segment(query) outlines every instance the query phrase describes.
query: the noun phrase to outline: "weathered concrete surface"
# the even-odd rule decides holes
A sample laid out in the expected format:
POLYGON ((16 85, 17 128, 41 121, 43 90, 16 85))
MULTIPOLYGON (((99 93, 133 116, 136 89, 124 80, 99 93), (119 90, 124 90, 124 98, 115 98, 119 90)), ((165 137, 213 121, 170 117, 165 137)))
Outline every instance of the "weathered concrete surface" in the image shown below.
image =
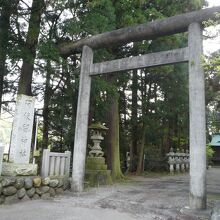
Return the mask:
POLYGON ((206 209, 206 130, 205 107, 205 80, 202 62, 202 58, 203 52, 202 43, 203 39, 202 32, 202 26, 198 23, 192 23, 189 27, 189 35, 188 39, 189 53, 189 98, 190 136, 190 208, 195 209, 206 209))
POLYGON ((86 150, 87 146, 88 126, 89 106, 90 98, 91 82, 91 78, 89 75, 91 71, 91 67, 93 62, 93 52, 91 48, 84 46, 83 49, 80 77, 79 88, 78 101, 77 108, 76 125, 75 130, 74 149, 73 158, 72 181, 72 185, 71 187, 73 191, 78 192, 82 192, 84 185, 85 168, 86 150))
POLYGON ((34 110, 35 98, 31 96, 23 95, 19 95, 17 96, 16 105, 15 115, 14 117, 12 130, 11 137, 10 149, 9 158, 9 162, 16 163, 25 164, 29 164, 30 159, 31 143, 34 115, 34 110))
POLYGON ((215 15, 220 12, 220 6, 217 7, 209 8, 198 11, 191 12, 170 17, 163 19, 147 23, 123 28, 100 34, 77 41, 68 43, 63 43, 57 46, 61 55, 66 56, 79 52, 83 48, 84 44, 94 49, 106 47, 110 47, 122 44, 144 40, 151 40, 161 36, 170 35, 178 33, 187 31, 188 26, 193 22, 201 23, 206 20, 211 19, 217 20, 215 19, 219 17, 215 15))
MULTIPOLYGON (((65 220, 125 220, 196 220, 197 218, 180 214, 179 210, 188 204, 189 179, 188 175, 177 175, 177 176, 151 177, 140 177, 132 178, 132 181, 129 181, 122 184, 117 184, 110 187, 101 187, 97 189, 92 188, 83 193, 78 197, 76 194, 66 195, 58 197, 53 200, 45 201, 39 200, 23 202, 19 204, 15 204, 10 206, 0 206, 0 220, 27 220, 31 219, 34 220, 51 219, 56 220, 60 219, 65 220)), ((208 205, 213 207, 215 206, 216 211, 213 216, 218 216, 218 210, 220 210, 216 205, 220 204, 220 187, 219 183, 220 169, 213 168, 208 171, 208 205)), ((219 220, 217 217, 215 220, 219 220)))
POLYGON ((5 176, 35 176, 37 175, 37 171, 38 167, 37 164, 27 164, 13 163, 3 162, 2 165, 2 175, 5 176))
POLYGON ((188 48, 179 48, 181 49, 176 49, 168 51, 164 51, 155 53, 151 53, 139 56, 125 58, 93 64, 92 69, 90 75, 96 75, 100 74, 116 72, 134 69, 138 69, 142 68, 158 66, 177 63, 184 62, 188 61, 189 53, 188 48))

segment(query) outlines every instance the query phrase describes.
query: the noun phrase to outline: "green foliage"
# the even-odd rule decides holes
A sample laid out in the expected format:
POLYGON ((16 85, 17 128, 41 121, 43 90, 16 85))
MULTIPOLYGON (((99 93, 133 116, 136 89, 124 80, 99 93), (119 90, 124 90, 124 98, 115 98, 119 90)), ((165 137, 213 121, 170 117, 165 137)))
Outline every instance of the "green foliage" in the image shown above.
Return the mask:
POLYGON ((111 30, 115 28, 115 17, 114 8, 112 4, 112 1, 108 0, 95 0, 87 3, 87 8, 88 12, 83 15, 81 20, 82 24, 82 29, 86 30, 89 34, 96 34, 104 32, 111 30))
POLYGON ((71 36, 78 35, 80 34, 82 30, 80 24, 80 23, 77 18, 78 17, 72 17, 74 18, 66 19, 60 26, 60 27, 64 33, 68 33, 71 36))
POLYGON ((220 71, 219 67, 220 61, 220 56, 218 52, 210 56, 206 56, 204 59, 204 67, 206 79, 206 93, 207 113, 207 122, 209 133, 214 133, 219 131, 220 129, 220 88, 219 84, 220 80, 220 71))
POLYGON ((166 159, 162 153, 160 147, 153 145, 148 145, 145 149, 145 169, 149 171, 156 171, 161 170, 159 171, 166 170, 167 163, 166 159))
POLYGON ((209 160, 213 157, 214 153, 214 151, 211 146, 212 145, 207 145, 206 147, 206 151, 207 159, 209 160))
POLYGON ((91 106, 92 108, 95 107, 93 110, 93 117, 95 121, 100 121, 105 122, 105 120, 106 112, 109 107, 110 103, 107 102, 107 94, 108 94, 112 97, 116 97, 118 96, 116 87, 112 85, 111 85, 102 77, 94 77, 92 82, 91 101, 91 103, 95 106, 91 106))
POLYGON ((57 49, 54 45, 54 43, 50 40, 45 41, 47 42, 41 42, 39 45, 39 58, 42 58, 46 60, 59 60, 60 56, 59 57, 59 53, 57 49))

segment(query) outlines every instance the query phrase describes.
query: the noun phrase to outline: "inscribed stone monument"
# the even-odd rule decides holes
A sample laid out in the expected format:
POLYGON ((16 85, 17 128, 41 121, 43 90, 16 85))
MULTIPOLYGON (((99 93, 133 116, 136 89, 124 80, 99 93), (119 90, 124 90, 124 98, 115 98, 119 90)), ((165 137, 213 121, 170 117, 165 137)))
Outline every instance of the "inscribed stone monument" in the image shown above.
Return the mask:
POLYGON ((35 98, 30 96, 22 95, 18 95, 16 105, 15 117, 14 118, 12 131, 10 149, 9 158, 9 162, 21 164, 29 164, 30 156, 31 144, 32 132, 33 128, 34 110, 34 106, 35 98))

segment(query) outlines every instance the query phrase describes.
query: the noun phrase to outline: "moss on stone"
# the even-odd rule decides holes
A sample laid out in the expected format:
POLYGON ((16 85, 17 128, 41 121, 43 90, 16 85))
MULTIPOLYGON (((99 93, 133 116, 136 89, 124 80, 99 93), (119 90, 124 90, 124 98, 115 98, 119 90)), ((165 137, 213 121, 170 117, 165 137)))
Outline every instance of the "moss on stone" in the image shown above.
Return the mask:
POLYGON ((107 170, 107 166, 105 163, 105 158, 101 157, 88 157, 86 161, 86 165, 85 180, 87 186, 93 187, 97 187, 100 185, 108 185, 112 184, 111 171, 109 170, 107 170))
POLYGON ((112 183, 111 175, 111 171, 109 170, 86 170, 85 177, 85 181, 86 181, 88 186, 93 187, 97 187, 101 185, 111 185, 112 183))
POLYGON ((107 165, 105 163, 105 159, 102 157, 88 157, 86 163, 86 169, 89 170, 107 170, 107 165))

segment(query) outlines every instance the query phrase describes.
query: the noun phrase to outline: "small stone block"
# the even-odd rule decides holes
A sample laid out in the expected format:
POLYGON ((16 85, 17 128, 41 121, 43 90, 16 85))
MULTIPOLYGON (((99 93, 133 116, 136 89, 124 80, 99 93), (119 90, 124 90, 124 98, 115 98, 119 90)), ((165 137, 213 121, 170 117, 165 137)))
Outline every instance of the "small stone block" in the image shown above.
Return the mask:
POLYGON ((17 191, 17 189, 13 186, 7 186, 9 187, 5 187, 2 192, 5 196, 9 196, 14 195, 17 191))
POLYGON ((63 179, 59 179, 59 182, 57 186, 58 188, 63 186, 64 184, 64 180, 63 179))
POLYGON ((33 179, 33 183, 34 187, 40 187, 41 185, 41 178, 39 177, 37 177, 33 179))
POLYGON ((47 199, 45 200, 50 199, 51 199, 50 194, 51 193, 46 193, 42 194, 41 198, 43 199, 47 199))
POLYGON ((2 168, 2 175, 5 176, 36 176, 37 174, 37 165, 35 164, 24 164, 8 163, 3 163, 2 168))
POLYGON ((3 204, 5 201, 5 197, 6 196, 2 195, 0 197, 0 204, 3 204))
POLYGON ((86 170, 85 177, 85 181, 88 182, 88 185, 94 187, 98 187, 100 185, 110 185, 112 184, 111 171, 109 170, 86 170))
POLYGON ((40 199, 40 196, 38 194, 34 194, 32 198, 34 200, 40 199))
POLYGON ((14 177, 7 177, 3 179, 2 182, 2 186, 5 187, 14 185, 16 182, 16 178, 14 177))
POLYGON ((51 197, 55 197, 56 195, 55 189, 51 187, 50 186, 49 192, 51 197))
POLYGON ((30 188, 32 189, 27 190, 27 192, 26 192, 29 198, 32 198, 34 196, 35 192, 35 188, 30 188))
POLYGON ((36 195, 37 193, 40 197, 43 193, 40 188, 36 188, 36 195))
POLYGON ((22 200, 23 202, 28 201, 31 199, 26 195, 22 198, 22 200))
POLYGON ((29 178, 25 178, 25 189, 31 189, 33 186, 33 182, 32 178, 28 177, 29 178))
POLYGON ((212 214, 212 209, 200 209, 202 210, 196 209, 190 209, 189 207, 185 207, 181 209, 180 212, 181 214, 192 217, 197 218, 195 219, 201 218, 206 219, 210 219, 212 214))
POLYGON ((15 195, 7 196, 5 198, 4 204, 10 204, 18 202, 19 200, 17 197, 16 193, 15 195))
POLYGON ((42 179, 42 185, 45 186, 49 185, 50 181, 50 178, 48 177, 46 177, 42 179))
POLYGON ((22 188, 18 190, 17 192, 17 196, 20 200, 21 199, 26 195, 26 190, 23 188, 22 188))
POLYGON ((59 182, 59 180, 55 179, 51 180, 50 181, 49 186, 54 188, 58 186, 59 182))
POLYGON ((64 191, 68 189, 70 189, 70 182, 69 178, 64 178, 63 183, 64 183, 63 186, 64 191))
POLYGON ((3 187, 1 183, 0 184, 0 196, 2 193, 3 187))
POLYGON ((16 181, 15 186, 18 190, 24 187, 24 178, 18 178, 16 181))
POLYGON ((62 188, 59 188, 55 189, 56 194, 63 194, 64 190, 62 188))
POLYGON ((44 193, 48 193, 50 189, 50 187, 48 186, 43 186, 41 187, 40 188, 41 191, 44 195, 44 193))
POLYGON ((86 169, 91 170, 107 170, 107 165, 105 163, 105 158, 101 157, 87 157, 86 164, 86 169))

